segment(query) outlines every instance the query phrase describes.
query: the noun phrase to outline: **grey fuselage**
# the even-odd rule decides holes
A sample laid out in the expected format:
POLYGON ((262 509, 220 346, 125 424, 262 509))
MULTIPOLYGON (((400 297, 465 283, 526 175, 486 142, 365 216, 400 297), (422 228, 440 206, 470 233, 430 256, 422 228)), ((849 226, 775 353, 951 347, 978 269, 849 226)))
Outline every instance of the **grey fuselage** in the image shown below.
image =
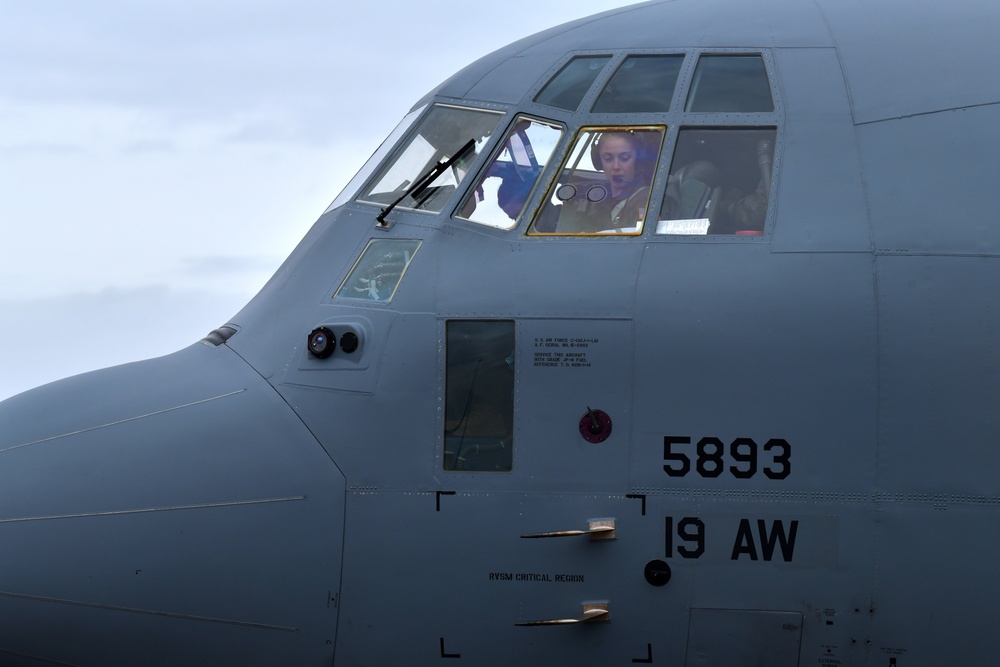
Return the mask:
MULTIPOLYGON (((927 666, 993 661, 992 621, 1000 612, 1000 583, 991 564, 998 547, 1000 387, 1000 226, 994 197, 1000 148, 999 9, 974 0, 937 6, 855 0, 675 0, 621 9, 531 36, 471 64, 415 105, 415 119, 437 105, 495 111, 497 129, 477 147, 466 178, 432 212, 401 204, 380 224, 361 177, 330 207, 259 295, 217 332, 174 355, 76 376, 0 403, 0 665, 624 665, 927 666), (747 234, 661 233, 655 216, 670 187, 675 146, 684 128, 773 129, 763 230, 747 234), (663 128, 644 227, 626 234, 534 233, 574 139, 584 127, 663 128), (509 229, 474 222, 475 180, 518 118, 548 123, 562 138, 509 229), (752 54, 765 64, 774 106, 767 111, 695 113, 684 108, 699 57, 752 54), (676 55, 680 64, 673 103, 663 112, 591 111, 619 63, 634 56, 676 55), (345 290, 373 239, 411 243, 393 291, 370 297, 345 290), (514 345, 492 365, 478 353, 462 380, 450 367, 459 323, 507 323, 514 345), (535 102, 547 82, 579 56, 609 57, 575 108, 535 102), (491 391, 507 436, 466 438, 480 398, 491 391), (318 359, 307 337, 318 327, 355 336, 358 348, 318 359), (524 539, 563 530, 583 535, 524 539), (613 523, 614 534, 586 531, 613 523)), ((395 159, 402 135, 391 137, 371 166, 395 159)))

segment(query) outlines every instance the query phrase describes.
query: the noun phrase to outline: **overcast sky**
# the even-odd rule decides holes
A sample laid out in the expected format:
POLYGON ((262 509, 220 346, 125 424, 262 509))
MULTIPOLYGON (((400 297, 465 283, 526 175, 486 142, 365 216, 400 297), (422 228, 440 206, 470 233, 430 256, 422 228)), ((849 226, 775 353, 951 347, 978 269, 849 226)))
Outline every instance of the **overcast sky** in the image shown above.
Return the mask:
POLYGON ((102 367, 166 354, 196 341, 237 312, 262 285, 344 185, 418 98, 466 64, 512 41, 561 23, 626 4, 607 0, 507 0, 504 4, 450 0, 351 3, 329 0, 173 0, 154 4, 127 0, 0 0, 0 399, 59 378, 102 367))

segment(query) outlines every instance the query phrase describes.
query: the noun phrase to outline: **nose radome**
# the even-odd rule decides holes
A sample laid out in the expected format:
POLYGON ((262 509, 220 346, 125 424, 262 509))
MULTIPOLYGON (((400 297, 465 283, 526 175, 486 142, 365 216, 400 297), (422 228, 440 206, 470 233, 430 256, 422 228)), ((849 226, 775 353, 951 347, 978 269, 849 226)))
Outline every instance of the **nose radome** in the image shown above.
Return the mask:
POLYGON ((315 664, 331 662, 337 607, 325 603, 339 587, 345 481, 338 468, 274 390, 228 348, 196 345, 168 357, 114 368, 54 383, 0 403, 0 544, 4 544, 0 576, 0 651, 2 664, 207 664, 315 664))

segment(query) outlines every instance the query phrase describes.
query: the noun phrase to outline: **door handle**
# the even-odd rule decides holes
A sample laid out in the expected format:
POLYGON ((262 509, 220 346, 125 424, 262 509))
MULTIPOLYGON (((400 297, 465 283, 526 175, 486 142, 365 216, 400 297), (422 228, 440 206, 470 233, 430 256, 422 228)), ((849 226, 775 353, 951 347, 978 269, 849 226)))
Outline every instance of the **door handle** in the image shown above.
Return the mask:
POLYGON ((515 623, 515 626, 521 626, 566 625, 582 623, 590 623, 609 622, 610 618, 609 605, 609 601, 594 601, 582 603, 580 616, 572 618, 540 620, 521 622, 515 623))
POLYGON ((604 519, 592 519, 588 521, 588 529, 584 530, 571 530, 537 533, 521 535, 524 539, 539 538, 568 537, 574 536, 589 535, 592 541, 607 540, 612 540, 616 539, 616 527, 614 518, 606 518, 604 519))

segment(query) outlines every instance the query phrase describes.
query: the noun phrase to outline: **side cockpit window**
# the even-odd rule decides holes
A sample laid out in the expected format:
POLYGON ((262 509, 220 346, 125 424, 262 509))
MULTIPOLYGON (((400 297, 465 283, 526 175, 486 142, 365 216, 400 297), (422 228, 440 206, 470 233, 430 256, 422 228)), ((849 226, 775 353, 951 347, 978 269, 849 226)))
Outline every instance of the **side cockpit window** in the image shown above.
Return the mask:
POLYGON ((533 234, 579 235, 640 234, 646 217, 651 188, 666 127, 656 126, 582 127, 529 232, 533 234))
POLYGON ((682 128, 679 132, 656 232, 662 234, 704 235, 709 234, 763 235, 771 184, 776 128, 765 128, 682 128))
POLYGON ((419 123, 409 138, 389 161, 385 163, 359 197, 359 201, 383 205, 387 205, 399 199, 398 207, 439 213, 469 171, 477 156, 502 119, 502 113, 443 104, 433 106, 419 123), (446 163, 450 165, 428 183, 420 183, 421 179, 437 164, 446 163))
POLYGON ((528 199, 541 173, 546 166, 563 134, 562 127, 526 117, 518 117, 493 158, 459 210, 458 216, 482 224, 502 229, 512 229, 523 212, 528 199))
POLYGON ((511 321, 452 320, 446 323, 446 357, 443 468, 449 471, 475 471, 508 472, 512 469, 514 397, 515 323, 511 321))

